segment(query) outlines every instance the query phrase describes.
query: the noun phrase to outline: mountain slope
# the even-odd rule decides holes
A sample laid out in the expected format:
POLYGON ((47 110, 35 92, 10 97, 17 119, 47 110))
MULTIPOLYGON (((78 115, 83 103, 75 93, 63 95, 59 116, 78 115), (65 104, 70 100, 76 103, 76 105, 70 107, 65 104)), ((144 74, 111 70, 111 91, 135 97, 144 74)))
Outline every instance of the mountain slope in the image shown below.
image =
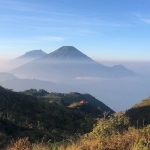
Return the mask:
POLYGON ((80 61, 92 61, 92 59, 87 56, 74 47, 72 46, 64 46, 51 53, 46 56, 45 57, 45 58, 50 60, 50 59, 52 60, 59 61, 63 60, 61 61, 77 61, 75 62, 80 61))
POLYGON ((134 105, 133 107, 126 111, 126 115, 130 117, 132 125, 133 125, 137 127, 143 127, 149 124, 150 124, 150 97, 144 100, 138 104, 134 105))
POLYGON ((42 57, 46 55, 46 53, 41 50, 32 50, 30 51, 25 53, 25 54, 18 57, 5 63, 4 66, 5 66, 9 69, 13 69, 27 63, 31 61, 42 57))
POLYGON ((115 113, 114 112, 114 111, 103 103, 103 102, 100 101, 89 94, 83 94, 76 92, 65 93, 61 93, 55 92, 47 93, 43 96, 44 95, 40 95, 41 91, 39 91, 31 89, 32 90, 27 90, 23 92, 26 94, 27 94, 35 96, 37 95, 37 97, 40 96, 40 98, 49 102, 54 101, 52 102, 56 102, 62 99, 63 101, 69 105, 75 102, 80 102, 81 100, 85 100, 83 101, 87 102, 95 107, 95 109, 98 109, 102 111, 103 112, 115 113))
POLYGON ((28 77, 51 80, 57 80, 57 81, 61 80, 65 80, 74 79, 77 77, 96 77, 104 78, 121 77, 135 76, 135 73, 129 70, 124 67, 117 66, 113 67, 109 67, 102 64, 96 62, 75 48, 71 46, 63 46, 57 50, 37 60, 30 62, 11 71, 12 72, 16 74, 24 75, 28 77))
POLYGON ((33 50, 31 51, 25 53, 25 54, 21 56, 16 58, 17 59, 27 59, 31 58, 32 60, 42 57, 46 55, 46 53, 41 50, 33 50))
POLYGON ((17 77, 14 75, 10 73, 4 72, 0 72, 0 81, 4 81, 12 79, 16 79, 17 77))

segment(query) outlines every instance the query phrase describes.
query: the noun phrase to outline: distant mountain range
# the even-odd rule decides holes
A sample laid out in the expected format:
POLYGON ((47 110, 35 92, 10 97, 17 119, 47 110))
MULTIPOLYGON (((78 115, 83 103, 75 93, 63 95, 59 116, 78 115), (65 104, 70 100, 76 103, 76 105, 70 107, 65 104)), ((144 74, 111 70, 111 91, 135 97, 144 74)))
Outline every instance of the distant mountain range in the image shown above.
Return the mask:
POLYGON ((6 78, 2 80, 0 74, 0 85, 4 87, 9 89, 13 89, 15 91, 22 91, 33 88, 34 89, 43 89, 53 92, 64 92, 68 91, 69 93, 71 86, 68 86, 63 84, 59 84, 53 83, 49 81, 44 81, 36 79, 24 79, 14 78, 10 78, 6 79, 6 78))
MULTIPOLYGON (((9 72, 30 78, 32 78, 43 79, 53 81, 70 80, 74 79, 78 77, 92 77, 107 78, 128 77, 135 76, 135 74, 133 71, 129 70, 123 66, 122 65, 118 65, 111 67, 106 66, 95 61, 90 58, 72 46, 64 46, 49 54, 42 53, 44 56, 38 59, 36 59, 18 67, 9 72)), ((16 59, 22 60, 22 56, 16 59)))

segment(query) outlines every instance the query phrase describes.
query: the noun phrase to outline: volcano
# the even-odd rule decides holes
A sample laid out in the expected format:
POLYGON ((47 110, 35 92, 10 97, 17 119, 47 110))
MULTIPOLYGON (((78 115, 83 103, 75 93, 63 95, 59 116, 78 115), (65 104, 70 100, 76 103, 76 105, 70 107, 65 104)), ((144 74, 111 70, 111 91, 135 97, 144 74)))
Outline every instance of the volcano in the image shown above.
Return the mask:
POLYGON ((74 47, 72 46, 64 46, 40 58, 32 61, 12 70, 11 72, 15 74, 23 75, 30 78, 44 79, 53 81, 74 79, 78 77, 92 77, 105 78, 109 78, 128 77, 135 76, 135 73, 121 65, 116 65, 112 67, 109 67, 95 61, 74 47))
POLYGON ((9 69, 11 69, 16 68, 29 62, 42 57, 46 55, 47 55, 44 51, 40 50, 32 50, 28 52, 27 52, 24 54, 20 56, 5 63, 4 66, 9 69))

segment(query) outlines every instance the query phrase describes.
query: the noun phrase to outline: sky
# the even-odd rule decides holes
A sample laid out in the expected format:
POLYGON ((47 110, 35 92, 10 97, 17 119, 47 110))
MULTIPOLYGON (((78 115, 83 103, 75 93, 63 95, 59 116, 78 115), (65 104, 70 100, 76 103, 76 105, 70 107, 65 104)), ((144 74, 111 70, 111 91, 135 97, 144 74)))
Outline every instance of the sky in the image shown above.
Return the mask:
POLYGON ((150 51, 150 0, 77 0, 0 0, 0 58, 1 60, 19 56, 30 50, 41 49, 47 53, 49 53, 59 48, 59 47, 68 45, 75 47, 90 57, 102 61, 108 60, 115 61, 149 61, 150 51))

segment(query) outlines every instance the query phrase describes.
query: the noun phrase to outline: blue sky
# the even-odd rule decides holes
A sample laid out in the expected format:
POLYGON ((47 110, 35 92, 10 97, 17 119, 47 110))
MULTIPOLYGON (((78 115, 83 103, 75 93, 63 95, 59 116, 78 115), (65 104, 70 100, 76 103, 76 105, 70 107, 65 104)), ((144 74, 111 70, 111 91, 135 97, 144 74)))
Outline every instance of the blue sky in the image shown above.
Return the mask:
POLYGON ((0 59, 10 57, 16 57, 23 54, 28 51, 36 49, 41 49, 46 52, 49 53, 64 45, 71 45, 82 51, 82 52, 95 59, 104 60, 131 61, 149 61, 150 51, 150 0, 86 0, 14 0, 0 0, 0 59))

